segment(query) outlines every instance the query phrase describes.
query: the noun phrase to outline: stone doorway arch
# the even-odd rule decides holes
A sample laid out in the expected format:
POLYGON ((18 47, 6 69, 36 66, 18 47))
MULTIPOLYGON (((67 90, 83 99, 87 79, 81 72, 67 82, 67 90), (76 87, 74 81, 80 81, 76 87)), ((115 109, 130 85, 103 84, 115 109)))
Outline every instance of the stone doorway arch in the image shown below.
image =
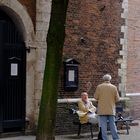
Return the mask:
MULTIPOLYGON (((25 47, 28 48, 36 48, 35 43, 35 38, 34 27, 31 19, 25 7, 17 0, 0 0, 0 9, 2 9, 13 21, 18 29, 21 33, 24 41, 25 43, 25 47)), ((26 66, 26 117, 28 120, 30 124, 29 125, 35 124, 34 123, 34 94, 35 90, 34 86, 35 76, 35 50, 31 50, 29 54, 27 51, 26 66)))

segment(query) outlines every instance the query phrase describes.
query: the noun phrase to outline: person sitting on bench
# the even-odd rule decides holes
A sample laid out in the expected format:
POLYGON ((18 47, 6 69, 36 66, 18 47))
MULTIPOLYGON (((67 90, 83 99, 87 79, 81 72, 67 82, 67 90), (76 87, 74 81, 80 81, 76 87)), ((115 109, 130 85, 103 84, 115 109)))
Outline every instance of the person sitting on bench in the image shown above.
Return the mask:
POLYGON ((78 109, 77 113, 79 117, 80 122, 81 124, 88 123, 88 122, 91 123, 96 123, 98 122, 96 112, 95 114, 96 110, 96 107, 91 103, 93 102, 89 101, 87 92, 82 92, 81 94, 81 98, 78 103, 79 111, 78 109))

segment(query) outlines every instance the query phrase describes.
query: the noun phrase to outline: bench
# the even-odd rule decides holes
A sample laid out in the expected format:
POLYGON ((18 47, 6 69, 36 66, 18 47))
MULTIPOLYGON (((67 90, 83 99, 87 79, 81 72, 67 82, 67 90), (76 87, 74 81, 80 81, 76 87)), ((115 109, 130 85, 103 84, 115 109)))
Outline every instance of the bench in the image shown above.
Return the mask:
POLYGON ((128 135, 129 133, 129 127, 130 129, 129 124, 134 120, 132 118, 128 117, 123 117, 122 113, 124 112, 123 107, 121 106, 117 106, 116 108, 116 112, 117 116, 116 114, 116 118, 115 122, 117 126, 118 124, 119 123, 123 123, 121 124, 126 126, 125 127, 128 135))
POLYGON ((89 123, 87 123, 81 124, 80 121, 76 121, 78 122, 73 122, 73 124, 78 125, 78 134, 76 135, 80 136, 81 131, 81 127, 84 126, 89 126, 91 135, 91 138, 93 138, 93 127, 92 129, 93 124, 89 123))
MULTIPOLYGON (((116 106, 116 112, 117 116, 116 114, 116 119, 115 122, 117 127, 119 123, 122 123, 122 125, 125 125, 125 128, 127 132, 128 135, 129 133, 129 128, 130 130, 129 124, 134 120, 132 118, 128 117, 125 118, 125 116, 124 118, 122 114, 124 111, 122 106, 118 106, 117 108, 116 106)), ((81 131, 81 127, 86 125, 87 126, 91 127, 90 128, 91 137, 93 138, 93 125, 94 125, 96 124, 92 124, 88 122, 88 123, 81 124, 79 120, 79 118, 77 114, 75 109, 69 109, 69 113, 75 115, 74 120, 73 118, 73 123, 74 125, 78 125, 78 131, 77 135, 80 136, 81 131)), ((101 132, 100 131, 98 137, 101 137, 100 134, 101 136, 101 132)))
MULTIPOLYGON (((93 138, 93 125, 97 125, 95 124, 89 123, 89 122, 82 124, 80 123, 79 118, 77 114, 75 109, 69 109, 69 113, 73 115, 74 119, 73 118, 73 123, 74 125, 78 125, 78 131, 77 135, 80 136, 82 126, 88 126, 90 128, 91 138, 93 138)), ((100 137, 99 135, 98 137, 100 137)), ((100 132, 100 134, 101 134, 101 133, 100 132)))

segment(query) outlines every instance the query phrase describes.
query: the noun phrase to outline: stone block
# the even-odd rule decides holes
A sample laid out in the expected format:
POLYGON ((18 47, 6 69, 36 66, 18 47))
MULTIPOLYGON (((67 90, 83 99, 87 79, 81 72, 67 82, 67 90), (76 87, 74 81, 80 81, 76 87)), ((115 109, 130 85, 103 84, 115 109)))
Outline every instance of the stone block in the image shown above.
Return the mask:
POLYGON ((42 42, 46 41, 47 33, 47 32, 43 30, 39 30, 37 31, 36 32, 36 41, 42 41, 42 42))

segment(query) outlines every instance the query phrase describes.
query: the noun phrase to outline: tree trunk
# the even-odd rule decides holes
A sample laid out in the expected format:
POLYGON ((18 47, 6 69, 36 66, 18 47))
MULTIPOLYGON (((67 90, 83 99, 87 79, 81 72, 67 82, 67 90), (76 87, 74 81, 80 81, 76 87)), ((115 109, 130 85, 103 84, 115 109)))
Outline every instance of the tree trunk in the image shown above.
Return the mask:
POLYGON ((40 108, 38 123, 37 134, 36 140, 54 140, 55 138, 55 121, 57 102, 58 88, 58 84, 60 72, 61 65, 62 61, 62 57, 63 47, 65 35, 65 27, 66 11, 68 3, 68 0, 52 0, 52 7, 50 23, 47 39, 47 49, 46 62, 44 74, 43 85, 41 101, 40 108))

